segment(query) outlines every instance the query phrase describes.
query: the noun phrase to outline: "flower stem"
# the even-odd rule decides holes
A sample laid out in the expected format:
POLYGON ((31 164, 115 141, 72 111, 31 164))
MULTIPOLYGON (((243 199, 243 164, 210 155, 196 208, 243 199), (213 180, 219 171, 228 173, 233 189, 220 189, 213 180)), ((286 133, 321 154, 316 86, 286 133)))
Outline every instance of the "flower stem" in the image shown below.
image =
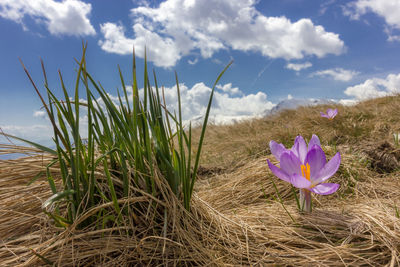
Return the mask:
POLYGON ((311 201, 311 191, 310 191, 306 189, 300 189, 300 210, 303 211, 307 212, 311 212, 312 208, 311 201))

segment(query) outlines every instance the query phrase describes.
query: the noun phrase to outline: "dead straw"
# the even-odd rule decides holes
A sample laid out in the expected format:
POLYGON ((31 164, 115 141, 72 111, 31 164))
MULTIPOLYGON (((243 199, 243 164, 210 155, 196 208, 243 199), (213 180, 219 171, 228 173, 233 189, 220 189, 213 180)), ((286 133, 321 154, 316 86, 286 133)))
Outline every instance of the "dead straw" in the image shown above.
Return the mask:
MULTIPOLYGON (((135 195, 120 200, 119 204, 131 209, 136 216, 124 219, 122 225, 113 225, 102 230, 92 226, 79 230, 75 227, 80 219, 66 229, 56 228, 42 211, 41 204, 52 194, 44 177, 38 178, 32 185, 26 186, 51 160, 51 156, 43 154, 12 160, 0 160, 0 266, 42 266, 47 262, 60 266, 136 266, 140 265, 161 266, 169 265, 232 266, 311 266, 398 266, 400 262, 400 220, 394 212, 394 203, 400 203, 400 192, 393 188, 400 188, 400 180, 397 174, 379 175, 363 166, 353 154, 344 154, 343 164, 337 175, 333 178, 344 184, 352 182, 352 191, 344 187, 335 195, 316 199, 314 212, 308 215, 298 213, 288 184, 276 182, 285 206, 294 218, 294 223, 273 196, 276 192, 271 185, 271 175, 266 166, 265 157, 250 161, 233 171, 215 175, 198 183, 192 204, 192 212, 187 212, 157 172, 155 183, 164 196, 162 202, 143 192, 136 191, 135 195), (166 207, 166 213, 158 213, 160 205, 166 207), (148 210, 147 215, 142 212, 148 210)), ((38 153, 32 148, 3 147, 3 152, 13 153, 17 152, 38 153)), ((112 203, 101 203, 93 209, 104 209, 112 211, 112 203)), ((92 209, 81 215, 80 220, 96 211, 92 209)), ((57 178, 57 167, 51 171, 57 178)))

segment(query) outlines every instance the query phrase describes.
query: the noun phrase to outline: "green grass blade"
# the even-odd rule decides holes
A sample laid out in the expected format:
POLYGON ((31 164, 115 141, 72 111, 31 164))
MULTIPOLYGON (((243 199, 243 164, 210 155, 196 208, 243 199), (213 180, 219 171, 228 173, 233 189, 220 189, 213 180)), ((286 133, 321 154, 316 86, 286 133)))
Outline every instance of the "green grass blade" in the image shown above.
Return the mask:
POLYGON ((194 191, 193 190, 196 174, 197 176, 197 171, 199 163, 201 151, 204 139, 206 127, 207 127, 208 119, 212 103, 213 96, 215 89, 216 86, 218 82, 222 76, 230 66, 233 62, 232 60, 223 70, 218 76, 216 80, 213 85, 209 100, 205 116, 203 123, 200 137, 197 151, 195 161, 195 163, 191 180, 190 192, 194 191))
POLYGON ((50 205, 60 200, 65 198, 70 195, 72 195, 76 193, 74 190, 66 190, 64 191, 55 193, 42 204, 42 208, 46 208, 50 205))

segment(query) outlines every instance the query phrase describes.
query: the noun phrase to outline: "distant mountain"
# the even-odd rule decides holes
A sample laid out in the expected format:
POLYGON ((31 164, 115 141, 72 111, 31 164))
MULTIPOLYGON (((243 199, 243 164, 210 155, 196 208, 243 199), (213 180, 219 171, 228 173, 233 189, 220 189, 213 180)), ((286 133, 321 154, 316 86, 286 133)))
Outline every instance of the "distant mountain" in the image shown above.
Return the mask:
MULTIPOLYGON (((255 118, 261 118, 265 116, 266 115, 261 114, 251 115, 231 116, 227 115, 219 115, 211 114, 208 119, 208 124, 221 125, 229 125, 242 122, 243 121, 255 118)), ((202 125, 204 121, 204 116, 200 115, 193 118, 189 120, 182 122, 185 124, 184 125, 188 126, 190 121, 193 127, 202 125)), ((263 113, 265 114, 269 111, 267 110, 263 113)))
POLYGON ((266 112, 265 116, 275 114, 281 111, 291 109, 295 109, 301 106, 309 106, 322 105, 333 104, 337 103, 331 100, 321 99, 298 99, 292 98, 294 99, 286 99, 280 102, 270 110, 266 112))

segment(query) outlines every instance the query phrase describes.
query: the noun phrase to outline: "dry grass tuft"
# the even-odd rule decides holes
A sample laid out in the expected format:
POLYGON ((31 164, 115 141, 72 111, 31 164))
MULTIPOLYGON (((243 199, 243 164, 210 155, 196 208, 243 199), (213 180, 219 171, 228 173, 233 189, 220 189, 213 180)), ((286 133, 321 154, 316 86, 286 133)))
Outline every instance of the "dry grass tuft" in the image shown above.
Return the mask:
MULTIPOLYGON (((319 111, 327 107, 300 108, 296 111, 287 111, 270 118, 246 122, 232 126, 213 126, 209 128, 204 149, 202 176, 198 181, 192 203, 192 213, 187 213, 158 173, 154 178, 163 196, 163 202, 139 190, 130 197, 120 200, 120 204, 132 209, 134 216, 124 219, 121 225, 111 225, 103 230, 94 230, 93 226, 78 231, 73 224, 67 229, 56 228, 41 210, 41 205, 51 194, 45 177, 41 177, 27 187, 27 183, 43 170, 52 157, 45 155, 37 155, 14 160, 0 160, 0 266, 42 266, 46 260, 61 266, 162 266, 166 265, 237 266, 400 266, 400 219, 398 215, 400 203, 400 173, 397 168, 381 171, 373 167, 375 158, 367 153, 385 142, 392 143, 391 134, 400 130, 400 97, 387 97, 362 103, 353 107, 339 107, 339 115, 332 122, 319 117, 319 111), (290 145, 298 133, 310 138, 312 133, 319 135, 329 159, 338 149, 342 155, 342 165, 331 181, 340 183, 341 187, 335 195, 314 197, 314 211, 310 214, 302 214, 297 211, 290 185, 280 181, 270 172, 266 164, 266 158, 273 160, 267 147, 270 139, 290 145), (280 193, 280 202, 273 182, 280 193)), ((26 153, 38 153, 34 149, 8 146, 1 146, 3 152, 26 153)), ((113 203, 101 203, 81 216, 81 220, 97 209, 111 207, 113 203)), ((58 168, 52 167, 52 174, 57 177, 58 168)))

